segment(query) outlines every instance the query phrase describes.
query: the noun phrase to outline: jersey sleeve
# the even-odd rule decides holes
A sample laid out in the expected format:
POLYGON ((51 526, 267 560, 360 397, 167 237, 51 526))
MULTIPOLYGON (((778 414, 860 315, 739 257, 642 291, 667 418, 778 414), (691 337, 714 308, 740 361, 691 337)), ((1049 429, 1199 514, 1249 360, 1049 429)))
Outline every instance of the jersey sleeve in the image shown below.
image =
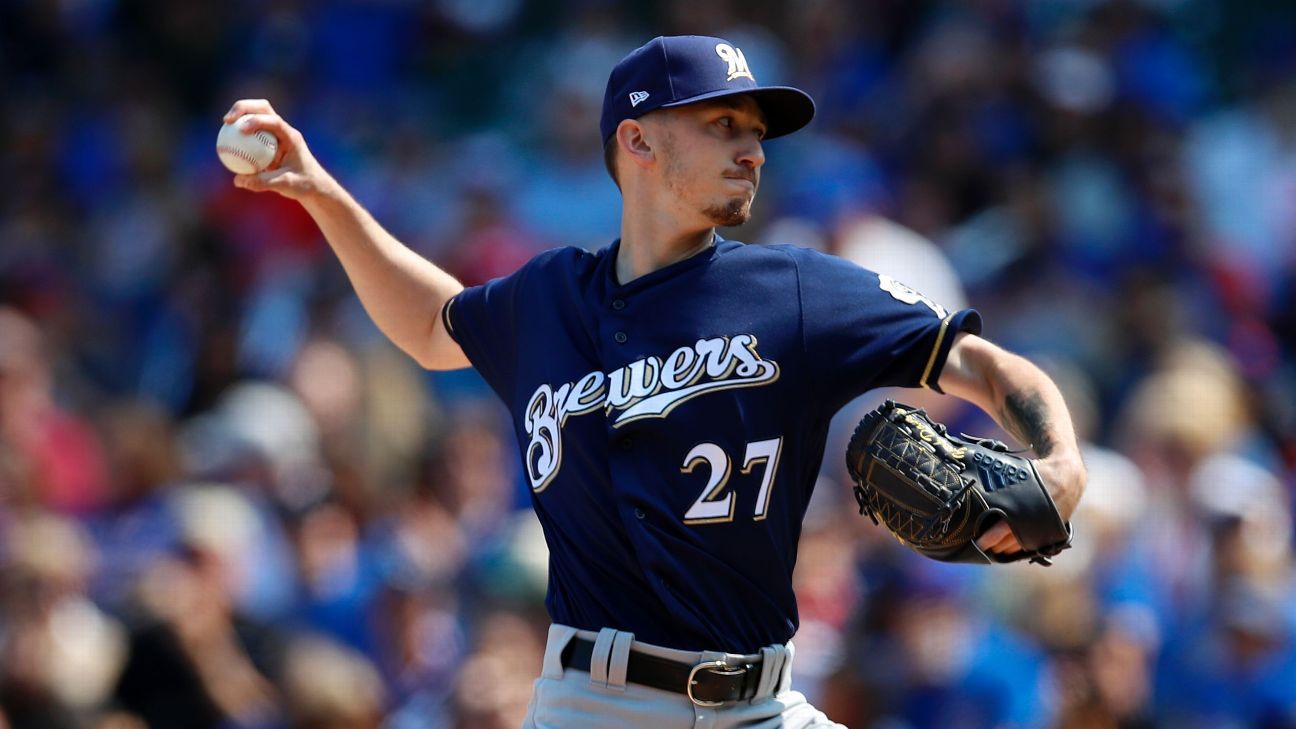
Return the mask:
POLYGON ((981 316, 972 308, 952 313, 936 302, 887 275, 876 273, 840 258, 804 249, 796 254, 807 368, 819 402, 824 402, 836 408, 869 389, 886 386, 926 387, 940 392, 937 383, 954 338, 961 331, 981 333, 981 316))
POLYGON ((520 319, 524 304, 523 283, 526 275, 524 267, 510 275, 492 280, 482 285, 467 287, 446 302, 441 311, 442 324, 450 335, 459 345, 470 362, 487 383, 505 402, 509 402, 516 377, 520 319))

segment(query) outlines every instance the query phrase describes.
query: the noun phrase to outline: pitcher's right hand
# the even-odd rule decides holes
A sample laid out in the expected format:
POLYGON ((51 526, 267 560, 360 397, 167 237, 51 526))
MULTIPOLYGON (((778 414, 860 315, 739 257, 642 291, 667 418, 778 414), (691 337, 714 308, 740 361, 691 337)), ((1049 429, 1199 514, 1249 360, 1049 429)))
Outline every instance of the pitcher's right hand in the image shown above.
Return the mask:
POLYGON ((234 186, 257 192, 272 191, 295 200, 302 201, 337 184, 314 158, 306 144, 303 135, 275 112, 269 101, 262 99, 244 99, 236 102, 224 116, 223 122, 229 124, 248 114, 239 127, 244 134, 252 134, 263 129, 274 135, 278 143, 278 153, 263 172, 245 175, 234 175, 234 186))

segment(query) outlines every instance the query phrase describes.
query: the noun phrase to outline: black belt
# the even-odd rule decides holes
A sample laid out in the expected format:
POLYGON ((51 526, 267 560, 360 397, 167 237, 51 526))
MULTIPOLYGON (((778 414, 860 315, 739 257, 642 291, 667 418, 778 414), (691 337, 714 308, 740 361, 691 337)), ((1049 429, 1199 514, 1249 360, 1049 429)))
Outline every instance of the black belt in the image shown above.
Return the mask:
MULTIPOLYGON (((704 661, 695 665, 671 660, 632 650, 628 654, 626 680, 637 684, 686 695, 699 706, 718 706, 725 703, 751 699, 756 695, 761 673, 761 661, 734 664, 721 661, 704 661)), ((560 655, 563 667, 589 672, 595 642, 574 636, 560 655)))

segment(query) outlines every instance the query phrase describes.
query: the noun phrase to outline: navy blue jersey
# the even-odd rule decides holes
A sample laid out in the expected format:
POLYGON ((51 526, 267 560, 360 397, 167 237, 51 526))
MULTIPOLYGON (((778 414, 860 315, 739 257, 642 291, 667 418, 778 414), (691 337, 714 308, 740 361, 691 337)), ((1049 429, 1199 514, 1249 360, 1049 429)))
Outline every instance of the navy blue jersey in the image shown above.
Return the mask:
POLYGON ((547 606, 553 621, 595 631, 607 626, 634 633, 639 640, 684 649, 747 652, 791 639, 799 623, 791 582, 802 520, 822 460, 829 420, 842 405, 872 386, 934 386, 957 330, 979 331, 980 317, 972 309, 952 314, 896 281, 826 254, 790 246, 750 246, 717 238, 716 246, 620 286, 614 264, 619 242, 594 254, 573 247, 543 253, 510 276, 462 291, 443 310, 444 323, 465 354, 511 411, 534 506, 550 548, 547 606))

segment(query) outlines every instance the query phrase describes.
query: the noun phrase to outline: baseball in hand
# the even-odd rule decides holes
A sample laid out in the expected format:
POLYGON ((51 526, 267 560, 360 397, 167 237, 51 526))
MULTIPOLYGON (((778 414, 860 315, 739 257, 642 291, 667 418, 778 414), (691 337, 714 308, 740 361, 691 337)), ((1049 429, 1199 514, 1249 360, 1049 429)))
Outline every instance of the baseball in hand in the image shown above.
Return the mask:
POLYGON ((269 131, 261 130, 251 134, 244 134, 238 125, 248 117, 244 116, 230 124, 223 125, 218 134, 216 148, 219 159, 227 169, 237 174, 251 174, 262 171, 272 162, 276 154, 278 146, 276 138, 269 131))

